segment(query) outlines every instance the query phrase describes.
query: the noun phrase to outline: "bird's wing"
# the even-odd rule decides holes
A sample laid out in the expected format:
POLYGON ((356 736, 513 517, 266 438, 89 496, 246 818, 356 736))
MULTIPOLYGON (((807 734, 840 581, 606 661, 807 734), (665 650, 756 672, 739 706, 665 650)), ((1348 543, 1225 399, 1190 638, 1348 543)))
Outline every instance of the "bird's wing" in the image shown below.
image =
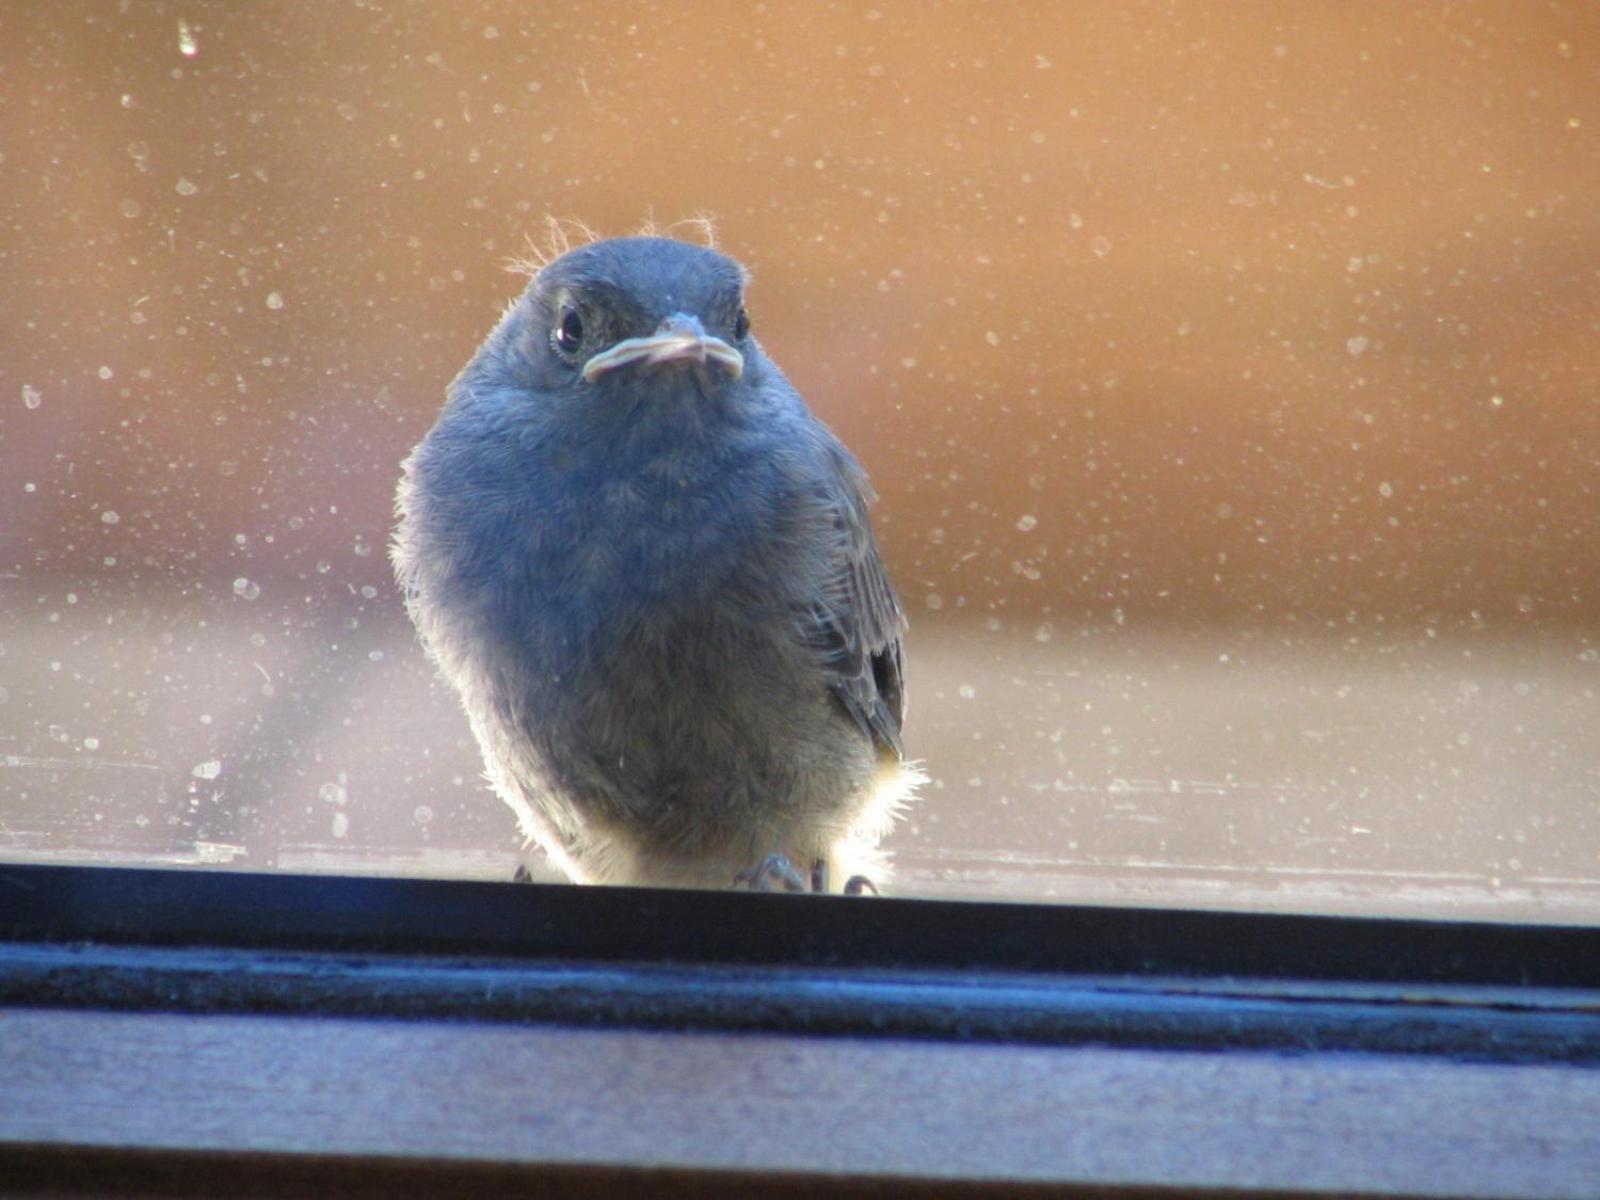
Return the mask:
POLYGON ((831 689, 848 712, 874 741, 903 758, 901 732, 904 713, 902 638, 908 624, 888 578, 866 513, 871 492, 859 467, 850 459, 839 462, 842 488, 830 489, 825 499, 831 525, 827 575, 821 594, 807 615, 807 636, 827 670, 831 689))

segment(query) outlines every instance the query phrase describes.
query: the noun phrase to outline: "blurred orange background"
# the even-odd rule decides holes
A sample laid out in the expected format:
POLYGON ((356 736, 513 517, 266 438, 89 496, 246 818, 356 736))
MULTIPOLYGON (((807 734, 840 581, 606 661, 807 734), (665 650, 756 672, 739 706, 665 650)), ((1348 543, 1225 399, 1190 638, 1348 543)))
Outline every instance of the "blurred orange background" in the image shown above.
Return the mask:
MULTIPOLYGON (((1057 868, 1120 871, 1151 862, 1373 864, 1501 881, 1544 868, 1600 887, 1600 594, 1600 15, 1589 3, 603 4, 13 3, 0 8, 0 749, 0 821, 24 849, 166 828, 202 847, 248 845, 270 808, 284 837, 360 840, 387 803, 411 834, 502 846, 510 823, 481 785, 464 724, 410 643, 385 556, 398 463, 431 423, 448 382, 524 281, 504 268, 547 242, 550 217, 615 234, 710 214, 724 248, 756 271, 751 307, 762 343, 873 474, 880 540, 913 621, 911 742, 937 780, 905 842, 1053 848, 1057 868), (1189 810, 1161 810, 1177 794, 1213 797, 1189 810)), ((964 866, 922 875, 958 890, 964 866)))
POLYGON ((314 580, 316 560, 383 581, 382 555, 352 564, 355 544, 383 547, 397 462, 426 427, 447 383, 521 282, 501 270, 555 214, 612 234, 705 212, 718 218, 725 248, 754 267, 757 326, 771 353, 874 471, 890 560, 910 603, 1078 611, 1119 607, 1187 619, 1224 614, 1600 617, 1600 148, 1600 14, 1587 5, 1218 4, 514 6, 12 3, 1 14, 5 315, 1 324, 4 564, 11 570, 226 586, 239 574, 314 580))

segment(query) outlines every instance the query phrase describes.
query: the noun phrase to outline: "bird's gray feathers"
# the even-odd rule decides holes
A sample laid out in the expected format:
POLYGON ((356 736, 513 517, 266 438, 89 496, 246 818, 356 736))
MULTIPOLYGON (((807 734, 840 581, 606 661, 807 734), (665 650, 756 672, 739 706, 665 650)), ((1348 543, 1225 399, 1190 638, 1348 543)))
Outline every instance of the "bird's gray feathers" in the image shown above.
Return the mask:
POLYGON ((842 704, 867 734, 897 757, 903 757, 901 734, 904 716, 902 638, 908 624, 890 583, 867 518, 866 507, 872 495, 863 473, 851 458, 837 464, 841 486, 832 491, 830 573, 810 614, 808 637, 832 677, 831 686, 842 704))
POLYGON ((494 786, 559 867, 576 880, 721 885, 768 853, 839 863, 839 870, 884 869, 873 848, 916 773, 901 766, 903 614, 887 578, 866 512, 872 494, 862 468, 768 360, 743 318, 744 270, 715 251, 647 237, 590 244, 547 264, 454 382, 439 421, 406 462, 393 555, 411 614, 431 656, 462 699, 494 786), (664 321, 692 321, 743 359, 740 373, 707 361, 624 367, 588 381, 582 363, 626 338, 646 338, 664 321))

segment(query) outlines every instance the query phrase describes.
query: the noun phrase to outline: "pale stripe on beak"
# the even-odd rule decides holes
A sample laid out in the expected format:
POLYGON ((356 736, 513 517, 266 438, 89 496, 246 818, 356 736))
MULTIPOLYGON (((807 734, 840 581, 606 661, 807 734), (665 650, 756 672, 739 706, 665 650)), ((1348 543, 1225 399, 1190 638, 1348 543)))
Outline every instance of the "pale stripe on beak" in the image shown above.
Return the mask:
POLYGON ((722 339, 705 334, 699 320, 676 313, 662 322, 656 333, 651 336, 624 340, 587 360, 582 369, 582 378, 590 383, 603 374, 629 364, 639 362, 649 365, 680 361, 713 362, 727 369, 735 380, 742 375, 744 359, 741 353, 722 339))

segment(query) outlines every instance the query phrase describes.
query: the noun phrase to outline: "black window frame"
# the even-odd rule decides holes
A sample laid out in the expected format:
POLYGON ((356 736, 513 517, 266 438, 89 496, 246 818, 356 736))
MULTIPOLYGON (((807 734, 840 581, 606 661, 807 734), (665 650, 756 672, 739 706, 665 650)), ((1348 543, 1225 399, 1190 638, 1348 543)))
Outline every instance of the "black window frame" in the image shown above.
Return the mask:
POLYGON ((1064 1045, 1353 1050, 1448 1055, 1485 1061, 1600 1063, 1600 927, 1219 911, 718 892, 143 868, 0 865, 0 1004, 209 1012, 253 1011, 538 1021, 571 1024, 916 1037, 1064 1045))
MULTIPOLYGON (((853 1039, 886 1048, 929 1042, 972 1047, 1007 1045, 1065 1054, 1088 1048, 1208 1056, 1286 1054, 1334 1064, 1356 1054, 1397 1062, 1600 1069, 1600 927, 1218 911, 691 891, 173 869, 0 864, 0 1011, 51 1010, 431 1022, 628 1031, 664 1038, 705 1033, 853 1039)), ((570 1176, 569 1165, 419 1163, 415 1174, 390 1160, 219 1154, 213 1145, 182 1155, 142 1148, 9 1143, 0 1128, 0 1171, 44 1193, 86 1194, 115 1188, 146 1194, 246 1179, 265 1192, 347 1186, 353 1194, 406 1181, 446 1195, 480 1177, 591 1194, 616 1185, 641 1194, 814 1194, 851 1180, 658 1171, 649 1162, 621 1161, 570 1176)), ((1001 1162, 994 1178, 965 1181, 981 1194, 1008 1194, 1001 1162)), ((912 1176, 890 1181, 914 1191, 939 1180, 912 1176)), ((1270 1130, 1250 1154, 1271 1156, 1270 1130)), ((1244 1168, 1236 1184, 1249 1193, 1252 1175, 1244 1168)))

